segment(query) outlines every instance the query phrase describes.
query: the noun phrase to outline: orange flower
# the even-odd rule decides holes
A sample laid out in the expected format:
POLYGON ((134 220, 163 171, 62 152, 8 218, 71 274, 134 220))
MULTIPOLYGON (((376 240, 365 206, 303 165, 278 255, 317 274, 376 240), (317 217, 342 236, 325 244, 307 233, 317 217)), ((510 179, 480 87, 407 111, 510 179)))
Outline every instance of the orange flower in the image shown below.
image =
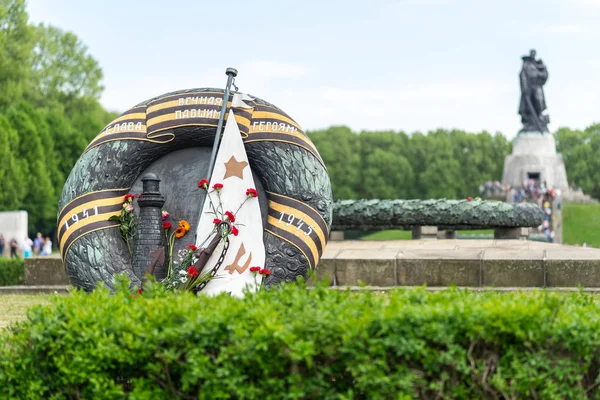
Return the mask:
POLYGON ((190 225, 187 221, 183 220, 180 220, 179 225, 179 227, 183 228, 186 231, 184 232, 188 232, 190 229, 190 225))
POLYGON ((175 237, 178 238, 182 238, 187 232, 183 227, 178 227, 175 231, 175 237))

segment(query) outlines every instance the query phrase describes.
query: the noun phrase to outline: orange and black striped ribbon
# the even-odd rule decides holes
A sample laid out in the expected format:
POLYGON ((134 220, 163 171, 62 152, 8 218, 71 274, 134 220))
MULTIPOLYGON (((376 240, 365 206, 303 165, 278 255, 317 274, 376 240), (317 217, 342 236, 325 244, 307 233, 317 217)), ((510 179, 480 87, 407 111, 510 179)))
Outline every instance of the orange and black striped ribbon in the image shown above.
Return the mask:
MULTIPOLYGON (((217 126, 223 99, 223 92, 188 92, 163 97, 150 102, 146 105, 135 107, 127 111, 106 126, 87 147, 84 153, 95 147, 108 142, 122 140, 137 140, 163 144, 174 140, 175 136, 171 129, 187 126, 202 126, 213 127, 217 126)), ((295 121, 284 112, 272 106, 257 104, 247 101, 253 108, 236 108, 234 112, 235 118, 245 143, 251 143, 264 141, 288 143, 301 147, 310 152, 324 167, 324 163, 313 143, 295 121)), ((228 110, 232 103, 228 102, 228 110)), ((229 116, 227 112, 225 119, 229 116)))
POLYGON ((124 196, 128 193, 128 189, 111 189, 99 191, 91 192, 76 198, 63 207, 58 218, 58 238, 61 255, 64 260, 71 245, 79 238, 91 232, 118 226, 119 222, 107 220, 114 215, 119 215, 124 203, 124 196))
POLYGON ((289 197, 276 194, 268 191, 269 207, 267 224, 265 228, 266 231, 282 239, 294 246, 305 256, 309 263, 311 270, 315 268, 326 245, 329 232, 327 224, 318 211, 302 202, 289 197))
POLYGON ((303 148, 308 151, 324 166, 324 163, 319 154, 315 146, 297 123, 283 111, 271 106, 256 104, 252 113, 252 121, 249 131, 248 138, 244 139, 244 143, 249 143, 262 141, 281 142, 292 144, 303 148))

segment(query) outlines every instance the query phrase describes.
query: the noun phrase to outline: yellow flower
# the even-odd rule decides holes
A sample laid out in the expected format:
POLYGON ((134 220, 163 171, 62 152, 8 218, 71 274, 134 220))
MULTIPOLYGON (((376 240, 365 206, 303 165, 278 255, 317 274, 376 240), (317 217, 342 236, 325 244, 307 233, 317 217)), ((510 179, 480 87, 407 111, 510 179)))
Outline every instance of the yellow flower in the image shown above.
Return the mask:
POLYGON ((187 221, 183 220, 180 220, 179 225, 179 227, 183 228, 186 231, 184 232, 188 232, 190 229, 190 225, 187 221))

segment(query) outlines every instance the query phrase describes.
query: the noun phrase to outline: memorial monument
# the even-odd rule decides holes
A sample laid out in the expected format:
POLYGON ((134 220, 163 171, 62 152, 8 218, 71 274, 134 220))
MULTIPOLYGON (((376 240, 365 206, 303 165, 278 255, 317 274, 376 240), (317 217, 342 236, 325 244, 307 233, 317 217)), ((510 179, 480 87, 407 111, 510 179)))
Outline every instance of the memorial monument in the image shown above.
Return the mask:
POLYGON ((567 191, 569 189, 565 166, 561 155, 556 152, 556 145, 554 137, 548 130, 549 118, 543 88, 548 78, 548 69, 541 59, 536 59, 536 51, 531 49, 530 54, 522 57, 523 63, 519 77, 521 92, 521 97, 518 112, 521 116, 522 128, 513 142, 513 153, 505 159, 502 184, 519 188, 525 180, 532 179, 540 183, 545 183, 546 187, 567 191))
POLYGON ((102 130, 83 152, 66 181, 59 203, 58 227, 60 251, 69 279, 74 286, 90 292, 101 282, 112 289, 117 274, 126 274, 134 286, 141 287, 148 271, 168 288, 240 295, 242 288, 258 289, 262 285, 270 286, 286 281, 294 281, 316 267, 328 241, 332 215, 332 198, 331 185, 324 163, 315 147, 298 123, 282 110, 261 99, 239 92, 233 81, 238 71, 228 67, 226 89, 199 88, 168 93, 138 104, 122 114, 102 130))

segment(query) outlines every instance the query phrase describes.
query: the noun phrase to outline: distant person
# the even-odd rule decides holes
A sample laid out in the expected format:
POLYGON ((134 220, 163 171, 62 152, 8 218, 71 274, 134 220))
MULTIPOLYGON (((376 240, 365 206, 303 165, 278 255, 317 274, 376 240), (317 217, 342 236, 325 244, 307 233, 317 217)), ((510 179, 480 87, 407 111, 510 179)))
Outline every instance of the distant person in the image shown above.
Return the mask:
POLYGON ((3 235, 4 234, 0 234, 0 257, 2 257, 4 252, 5 246, 5 239, 3 235))
POLYGON ((25 237, 21 245, 21 248, 23 252, 23 258, 27 258, 31 257, 32 253, 32 247, 34 243, 33 242, 28 236, 25 236, 25 237))
POLYGON ((39 232, 38 232, 35 239, 34 238, 33 250, 34 254, 38 255, 41 252, 44 241, 42 234, 39 232))
POLYGON ((40 251, 40 256, 48 256, 52 254, 52 243, 50 237, 46 237, 41 252, 40 251))
POLYGON ((19 256, 17 256, 17 251, 18 245, 17 241, 13 238, 10 242, 10 252, 11 250, 10 256, 11 258, 15 258, 19 256))

